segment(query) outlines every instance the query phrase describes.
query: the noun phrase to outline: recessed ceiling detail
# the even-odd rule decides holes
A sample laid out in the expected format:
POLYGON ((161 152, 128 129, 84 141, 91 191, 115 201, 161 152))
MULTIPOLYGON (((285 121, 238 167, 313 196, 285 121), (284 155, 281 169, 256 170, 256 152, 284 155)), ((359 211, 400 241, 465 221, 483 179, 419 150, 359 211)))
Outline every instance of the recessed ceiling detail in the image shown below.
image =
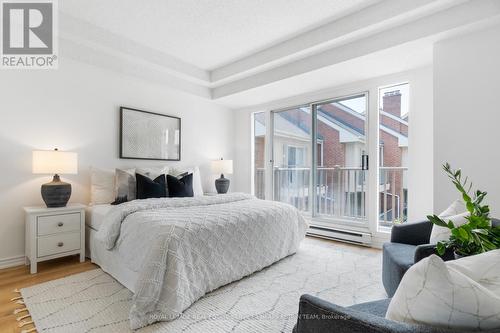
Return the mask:
POLYGON ((133 0, 66 0, 60 2, 60 25, 59 29, 61 54, 74 59, 152 80, 206 98, 218 99, 325 69, 352 60, 419 40, 433 41, 440 36, 500 19, 500 1, 496 0, 346 0, 258 0, 184 1, 164 0, 141 1, 133 0))

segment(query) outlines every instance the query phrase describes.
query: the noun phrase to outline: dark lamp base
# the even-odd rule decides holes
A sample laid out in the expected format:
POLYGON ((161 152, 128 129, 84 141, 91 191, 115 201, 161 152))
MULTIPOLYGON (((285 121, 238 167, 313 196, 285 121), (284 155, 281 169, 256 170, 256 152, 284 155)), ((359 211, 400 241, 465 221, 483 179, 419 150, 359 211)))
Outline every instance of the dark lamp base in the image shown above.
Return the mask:
POLYGON ((46 205, 50 208, 65 207, 71 196, 72 189, 71 184, 67 183, 61 181, 59 175, 55 175, 52 182, 41 185, 41 194, 44 201, 46 205))
POLYGON ((215 180, 215 186, 218 194, 223 194, 227 193, 229 188, 230 182, 230 180, 226 178, 224 178, 224 174, 223 176, 222 174, 220 178, 215 180))

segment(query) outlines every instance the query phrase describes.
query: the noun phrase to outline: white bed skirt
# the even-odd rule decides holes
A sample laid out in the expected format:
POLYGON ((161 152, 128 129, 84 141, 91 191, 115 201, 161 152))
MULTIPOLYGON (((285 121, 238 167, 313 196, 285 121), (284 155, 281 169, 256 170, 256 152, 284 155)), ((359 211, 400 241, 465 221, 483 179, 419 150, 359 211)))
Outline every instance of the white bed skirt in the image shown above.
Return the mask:
POLYGON ((101 269, 109 274, 128 289, 133 292, 134 292, 135 285, 138 278, 138 272, 130 270, 116 251, 106 249, 103 243, 96 238, 97 231, 86 225, 86 255, 90 258, 92 262, 101 267, 101 269))

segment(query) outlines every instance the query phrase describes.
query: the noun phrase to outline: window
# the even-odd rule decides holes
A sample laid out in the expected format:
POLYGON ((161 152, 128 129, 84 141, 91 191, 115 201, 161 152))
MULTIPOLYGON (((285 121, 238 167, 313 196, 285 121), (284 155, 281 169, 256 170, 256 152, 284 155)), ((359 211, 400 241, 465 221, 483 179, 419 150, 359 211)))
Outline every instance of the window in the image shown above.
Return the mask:
POLYGON ((305 147, 287 146, 287 161, 288 167, 300 167, 304 166, 305 162, 305 147))
POLYGON ((318 139, 317 142, 317 166, 320 167, 324 166, 324 161, 323 140, 318 139))

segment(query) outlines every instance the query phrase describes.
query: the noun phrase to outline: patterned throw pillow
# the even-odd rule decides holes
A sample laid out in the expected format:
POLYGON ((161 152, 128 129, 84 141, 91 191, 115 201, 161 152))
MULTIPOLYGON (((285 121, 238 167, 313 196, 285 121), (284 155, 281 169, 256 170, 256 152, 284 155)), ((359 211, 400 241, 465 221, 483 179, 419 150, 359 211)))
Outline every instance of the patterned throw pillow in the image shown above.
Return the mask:
POLYGON ((126 196, 129 201, 136 200, 136 184, 135 169, 128 169, 124 170, 120 169, 115 169, 115 202, 118 198, 126 196))
POLYGON ((110 204, 113 205, 117 205, 127 202, 128 200, 127 196, 122 196, 124 197, 118 197, 110 204))
POLYGON ((386 316, 389 320, 447 328, 453 330, 487 330, 500 328, 500 264, 500 249, 481 254, 447 262, 435 255, 426 258, 411 267, 405 274, 397 290, 390 303, 386 316))

